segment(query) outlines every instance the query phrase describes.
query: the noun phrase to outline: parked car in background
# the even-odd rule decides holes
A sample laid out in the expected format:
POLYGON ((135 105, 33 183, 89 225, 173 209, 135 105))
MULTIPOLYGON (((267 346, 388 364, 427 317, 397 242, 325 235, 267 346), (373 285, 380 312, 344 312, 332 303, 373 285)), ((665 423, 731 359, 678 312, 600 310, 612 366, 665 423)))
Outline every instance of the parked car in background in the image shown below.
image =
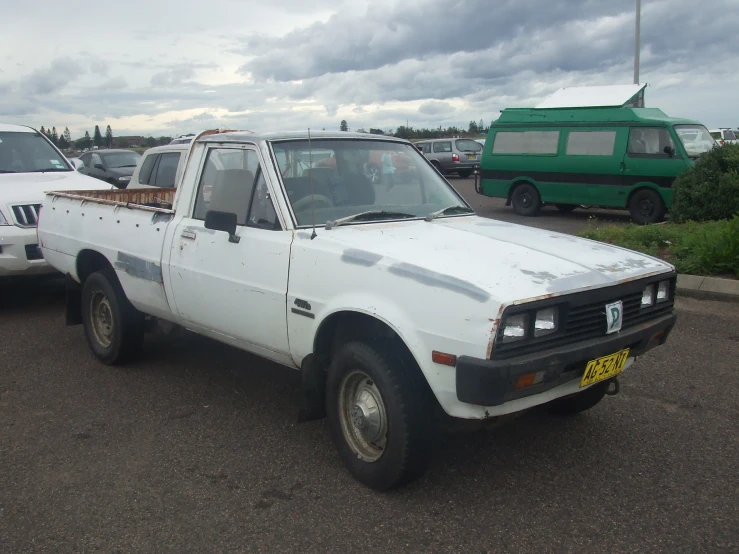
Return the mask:
POLYGON ((731 129, 727 128, 716 129, 710 130, 710 134, 716 141, 719 145, 728 144, 733 144, 739 142, 735 133, 731 129))
POLYGON ((83 154, 79 157, 84 166, 78 170, 81 173, 109 183, 118 188, 126 188, 137 165, 142 155, 132 150, 118 149, 103 150, 90 151, 83 154))
POLYGON ((141 160, 135 169, 128 185, 127 189, 152 188, 170 188, 175 187, 184 165, 184 160, 189 147, 189 143, 181 143, 151 148, 145 151, 141 160))
POLYGON ((481 164, 481 182, 477 190, 480 194, 507 199, 519 215, 534 216, 544 203, 553 204, 562 212, 569 212, 582 205, 629 209, 633 221, 642 224, 660 222, 671 205, 673 180, 693 164, 700 154, 711 149, 715 144, 704 126, 695 121, 673 118, 655 108, 587 107, 583 108, 546 108, 506 109, 490 128, 481 164))
POLYGON ((16 125, 0 124, 0 279, 52 273, 56 270, 46 263, 38 246, 37 228, 44 192, 58 190, 92 190, 101 188, 99 182, 79 174, 71 163, 44 135, 29 127, 16 125))
POLYGON ((475 169, 479 167, 482 150, 482 146, 473 139, 450 138, 452 139, 439 139, 417 142, 415 145, 434 166, 444 175, 456 172, 462 179, 468 177, 475 169))

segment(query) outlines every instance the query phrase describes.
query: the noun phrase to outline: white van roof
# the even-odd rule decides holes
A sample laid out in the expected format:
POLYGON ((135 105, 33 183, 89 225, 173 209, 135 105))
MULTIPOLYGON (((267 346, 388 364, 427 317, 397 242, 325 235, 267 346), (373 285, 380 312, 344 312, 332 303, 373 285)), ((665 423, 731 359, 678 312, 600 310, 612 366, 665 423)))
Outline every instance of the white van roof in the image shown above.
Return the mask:
POLYGON ((646 84, 632 84, 628 85, 586 86, 565 87, 560 89, 538 105, 535 108, 565 108, 588 107, 619 107, 625 105, 647 86, 646 84))

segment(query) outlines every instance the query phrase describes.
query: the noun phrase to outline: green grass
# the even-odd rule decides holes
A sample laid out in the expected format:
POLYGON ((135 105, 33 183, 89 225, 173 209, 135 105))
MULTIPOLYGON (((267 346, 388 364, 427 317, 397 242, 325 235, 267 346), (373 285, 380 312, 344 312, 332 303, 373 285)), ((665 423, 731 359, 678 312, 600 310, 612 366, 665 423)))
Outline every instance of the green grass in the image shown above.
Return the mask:
POLYGON ((735 215, 733 219, 728 221, 715 221, 698 223, 692 222, 679 224, 671 223, 643 226, 632 225, 626 226, 610 226, 588 229, 578 234, 583 237, 620 246, 661 258, 675 265, 679 273, 739 278, 739 215, 735 215))

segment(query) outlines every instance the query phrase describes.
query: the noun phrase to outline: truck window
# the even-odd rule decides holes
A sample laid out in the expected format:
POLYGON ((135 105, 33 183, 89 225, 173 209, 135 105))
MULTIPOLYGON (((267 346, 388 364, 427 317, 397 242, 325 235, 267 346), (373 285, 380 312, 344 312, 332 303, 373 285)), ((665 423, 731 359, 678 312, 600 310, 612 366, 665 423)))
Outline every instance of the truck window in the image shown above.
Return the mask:
POLYGON ((138 180, 139 184, 149 184, 150 179, 152 171, 160 155, 152 155, 146 156, 139 173, 138 180))
POLYGON ((273 203, 269 193, 269 190, 262 171, 259 171, 248 220, 248 226, 271 230, 277 230, 281 229, 273 203))
POLYGON ((175 178, 178 165, 179 163, 180 153, 167 153, 161 154, 159 162, 157 166, 156 174, 155 178, 151 179, 150 185, 162 188, 171 188, 175 186, 175 178))
POLYGON ((651 128, 637 127, 630 130, 628 149, 628 155, 631 157, 656 156, 661 157, 669 157, 664 151, 665 146, 670 146, 674 152, 675 146, 667 129, 655 127, 651 128))
POLYGON ((259 168, 258 156, 254 150, 215 148, 209 150, 199 184, 193 218, 204 221, 207 211, 212 210, 236 213, 237 217, 237 225, 246 225, 249 204, 254 186, 255 176, 259 168))
POLYGON ((452 152, 451 142, 434 142, 433 145, 433 151, 437 153, 443 153, 452 152))
POLYGON ((571 131, 568 136, 566 151, 566 155, 605 156, 613 156, 616 136, 616 131, 571 131))
POLYGON ((493 154, 502 154, 506 155, 515 154, 544 155, 556 155, 558 150, 558 146, 560 131, 498 131, 495 135, 493 146, 493 154))

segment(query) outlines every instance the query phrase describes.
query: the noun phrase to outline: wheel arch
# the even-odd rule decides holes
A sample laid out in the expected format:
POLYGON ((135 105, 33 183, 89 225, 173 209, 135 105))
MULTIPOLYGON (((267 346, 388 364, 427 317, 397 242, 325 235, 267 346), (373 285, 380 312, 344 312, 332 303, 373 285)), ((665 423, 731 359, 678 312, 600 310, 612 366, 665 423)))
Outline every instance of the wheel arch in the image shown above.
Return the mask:
POLYGON ((89 249, 84 249, 78 253, 75 265, 75 269, 79 283, 83 284, 89 276, 93 273, 107 268, 114 269, 113 265, 106 256, 95 250, 89 249))
POLYGON ((511 201, 515 189, 524 184, 529 184, 536 188, 537 191, 541 197, 541 193, 538 184, 535 180, 529 177, 516 177, 511 183, 508 189, 507 200, 509 202, 511 201))

